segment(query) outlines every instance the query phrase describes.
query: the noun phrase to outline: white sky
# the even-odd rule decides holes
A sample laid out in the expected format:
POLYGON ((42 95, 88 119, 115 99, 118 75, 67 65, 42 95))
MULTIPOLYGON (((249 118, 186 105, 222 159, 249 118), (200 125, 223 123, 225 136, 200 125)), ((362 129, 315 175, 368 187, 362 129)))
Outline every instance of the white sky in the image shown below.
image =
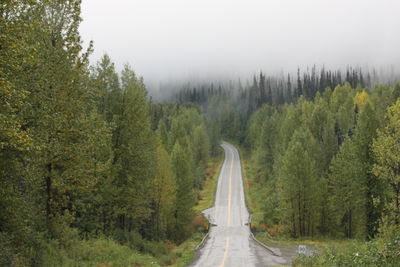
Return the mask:
POLYGON ((124 63, 129 62, 136 72, 146 80, 156 82, 168 79, 175 79, 187 77, 191 75, 201 76, 234 75, 249 75, 260 70, 268 71, 292 71, 299 66, 318 64, 334 68, 349 65, 400 65, 400 0, 83 0, 81 34, 86 43, 93 39, 95 51, 92 57, 93 62, 99 59, 103 53, 108 52, 120 71, 124 63))

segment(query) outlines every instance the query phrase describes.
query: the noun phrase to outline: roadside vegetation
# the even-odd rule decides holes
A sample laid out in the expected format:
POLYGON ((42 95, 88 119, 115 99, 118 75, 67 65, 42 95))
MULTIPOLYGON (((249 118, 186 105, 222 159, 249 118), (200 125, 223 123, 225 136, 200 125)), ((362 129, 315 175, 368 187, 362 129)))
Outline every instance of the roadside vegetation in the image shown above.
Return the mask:
POLYGON ((274 91, 274 78, 266 79, 264 75, 254 79, 253 85, 237 91, 221 87, 215 91, 210 87, 203 92, 188 90, 182 92, 179 97, 193 99, 197 96, 203 96, 194 102, 202 104, 202 109, 208 112, 212 127, 224 138, 232 140, 240 146, 243 159, 247 202, 252 215, 252 229, 258 239, 269 245, 295 251, 298 244, 309 245, 314 255, 301 257, 293 263, 300 266, 307 266, 311 262, 315 262, 316 266, 345 266, 353 262, 352 266, 395 266, 400 259, 397 240, 400 235, 399 174, 400 159, 399 146, 400 82, 367 86, 362 72, 348 71, 345 79, 331 79, 332 87, 326 85, 326 71, 322 69, 319 75, 304 73, 304 81, 298 74, 297 86, 288 85, 274 91), (202 95, 210 94, 208 98, 202 95))
POLYGON ((3 1, 0 5, 0 235, 0 266, 133 266, 182 265, 192 258, 194 248, 203 238, 202 229, 205 223, 195 205, 208 206, 214 178, 219 163, 216 138, 208 131, 205 119, 196 105, 173 103, 153 103, 148 95, 143 81, 127 63, 119 74, 109 56, 105 55, 92 66, 88 60, 93 49, 92 44, 84 51, 79 33, 81 0, 65 1, 3 1))
MULTIPOLYGON (((42 266, 46 267, 59 266, 95 266, 102 267, 149 266, 162 266, 181 267, 185 266, 193 260, 196 252, 195 250, 202 240, 205 234, 204 227, 207 223, 201 214, 201 211, 212 206, 219 172, 222 162, 220 156, 209 163, 203 189, 199 191, 200 198, 194 208, 196 215, 191 224, 191 234, 189 238, 179 245, 166 241, 159 241, 159 242, 144 240, 139 234, 132 234, 130 240, 122 244, 111 238, 103 237, 92 238, 84 240, 80 238, 77 232, 71 235, 68 240, 62 240, 69 246, 61 246, 55 240, 48 244, 42 257, 42 266)), ((22 261, 17 261, 15 266, 28 263, 22 261)))
MULTIPOLYGON (((313 154, 317 154, 322 145, 316 147, 312 136, 296 139, 296 130, 291 130, 293 136, 286 151, 278 158, 273 151, 279 151, 284 133, 279 127, 286 127, 284 119, 275 118, 281 111, 273 111, 268 115, 268 106, 253 115, 253 134, 261 133, 260 142, 254 145, 253 153, 242 153, 244 166, 245 184, 248 205, 252 213, 252 230, 259 240, 272 247, 280 247, 284 254, 296 257, 297 244, 307 245, 312 252, 312 256, 302 255, 294 261, 294 266, 396 266, 400 258, 399 247, 400 234, 398 221, 397 186, 394 182, 399 164, 399 155, 392 151, 398 142, 400 101, 393 97, 398 89, 398 84, 394 87, 382 87, 387 93, 380 91, 379 95, 372 91, 372 97, 365 91, 354 92, 351 109, 356 109, 354 117, 347 120, 355 123, 338 142, 335 136, 332 140, 333 147, 326 146, 311 167, 307 167, 307 151, 314 150, 313 154), (314 187, 319 180, 308 180, 319 171, 328 151, 333 152, 332 158, 327 160, 326 178, 320 180, 321 185, 314 187), (318 220, 310 223, 316 227, 316 232, 306 226, 306 234, 299 228, 307 217, 318 220), (382 94, 388 95, 386 108, 382 108, 382 114, 375 107, 383 100, 375 98, 382 94), (302 215, 301 210, 311 204, 305 211, 311 213, 313 200, 318 208, 315 214, 302 215), (290 154, 290 143, 296 145, 306 142, 302 149, 290 154), (289 175, 293 175, 294 191, 287 192, 290 188, 289 175), (263 130, 259 130, 260 120, 268 118, 263 130), (308 197, 304 203, 300 202, 302 198, 292 199, 299 195, 308 197), (264 163, 270 160, 274 161, 272 165, 264 163), (295 169, 296 158, 300 162, 295 169), (316 199, 312 199, 313 194, 317 194, 316 199), (303 176, 305 181, 299 181, 303 176)), ((303 99, 302 109, 291 113, 299 117, 296 121, 309 125, 302 129, 302 134, 312 127, 312 120, 318 108, 309 106, 308 115, 301 118, 307 104, 303 99)), ((321 131, 323 131, 323 122, 319 122, 321 131)), ((324 136, 316 140, 329 140, 324 136)), ((345 88, 335 88, 336 92, 345 88)), ((319 99, 318 103, 325 103, 319 99)))
POLYGON ((243 86, 239 78, 237 82, 186 85, 173 96, 168 103, 153 103, 147 92, 143 78, 137 76, 129 63, 118 73, 111 58, 105 54, 95 65, 88 61, 94 46, 83 49, 79 33, 81 0, 31 1, 3 0, 0 7, 0 266, 183 266, 194 258, 194 249, 203 238, 206 222, 200 210, 211 207, 215 193, 217 176, 222 162, 218 146, 221 139, 231 140, 240 147, 244 165, 246 200, 252 214, 252 230, 260 240, 272 246, 306 244, 316 247, 314 255, 298 257, 293 264, 300 266, 395 266, 400 260, 400 82, 379 76, 375 70, 348 67, 345 71, 312 68, 293 74, 270 76, 261 73, 243 86))

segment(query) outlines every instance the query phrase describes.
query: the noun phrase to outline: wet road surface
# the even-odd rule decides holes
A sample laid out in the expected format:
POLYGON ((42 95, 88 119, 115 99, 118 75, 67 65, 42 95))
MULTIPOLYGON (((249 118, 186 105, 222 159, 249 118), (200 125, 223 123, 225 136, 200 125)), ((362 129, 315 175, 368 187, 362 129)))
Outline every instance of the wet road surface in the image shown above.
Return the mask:
POLYGON ((195 267, 240 267, 253 267, 284 265, 290 265, 289 261, 279 256, 275 256, 265 248, 252 239, 248 224, 249 220, 249 214, 245 204, 244 194, 239 154, 235 147, 228 143, 223 142, 222 146, 225 152, 225 160, 219 177, 214 207, 203 212, 215 226, 211 227, 208 237, 204 245, 198 252, 199 254, 196 260, 188 266, 195 267))

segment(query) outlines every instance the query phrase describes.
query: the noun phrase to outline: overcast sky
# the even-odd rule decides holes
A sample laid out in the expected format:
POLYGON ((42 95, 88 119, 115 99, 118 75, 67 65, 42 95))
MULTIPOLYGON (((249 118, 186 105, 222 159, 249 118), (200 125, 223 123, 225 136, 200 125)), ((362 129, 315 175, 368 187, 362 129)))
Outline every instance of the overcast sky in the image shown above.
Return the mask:
POLYGON ((316 64, 334 68, 344 67, 348 64, 366 66, 400 64, 400 0, 112 0, 83 0, 81 34, 85 42, 93 39, 95 51, 91 59, 95 62, 105 51, 109 54, 120 70, 125 62, 129 62, 136 72, 146 80, 157 81, 169 79, 186 78, 191 75, 203 77, 210 75, 250 75, 261 70, 272 72, 283 70, 292 71, 299 66, 316 64))

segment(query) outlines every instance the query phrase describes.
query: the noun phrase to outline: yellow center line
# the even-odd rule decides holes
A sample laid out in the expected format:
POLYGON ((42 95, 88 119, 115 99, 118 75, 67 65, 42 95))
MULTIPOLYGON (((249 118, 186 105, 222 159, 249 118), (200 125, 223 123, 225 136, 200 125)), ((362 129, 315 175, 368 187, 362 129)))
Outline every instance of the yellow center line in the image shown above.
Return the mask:
POLYGON ((228 254, 228 250, 230 238, 228 237, 227 237, 225 245, 225 250, 223 259, 219 267, 224 267, 226 259, 228 254))
MULTIPOLYGON (((232 155, 230 172, 229 179, 228 201, 228 211, 227 226, 230 227, 231 223, 231 206, 232 188, 232 177, 233 163, 233 159, 234 155, 231 149, 228 150, 231 150, 232 155)), ((225 246, 225 250, 223 259, 219 267, 223 267, 225 266, 225 262, 228 254, 230 238, 229 239, 229 235, 226 239, 225 246)))

